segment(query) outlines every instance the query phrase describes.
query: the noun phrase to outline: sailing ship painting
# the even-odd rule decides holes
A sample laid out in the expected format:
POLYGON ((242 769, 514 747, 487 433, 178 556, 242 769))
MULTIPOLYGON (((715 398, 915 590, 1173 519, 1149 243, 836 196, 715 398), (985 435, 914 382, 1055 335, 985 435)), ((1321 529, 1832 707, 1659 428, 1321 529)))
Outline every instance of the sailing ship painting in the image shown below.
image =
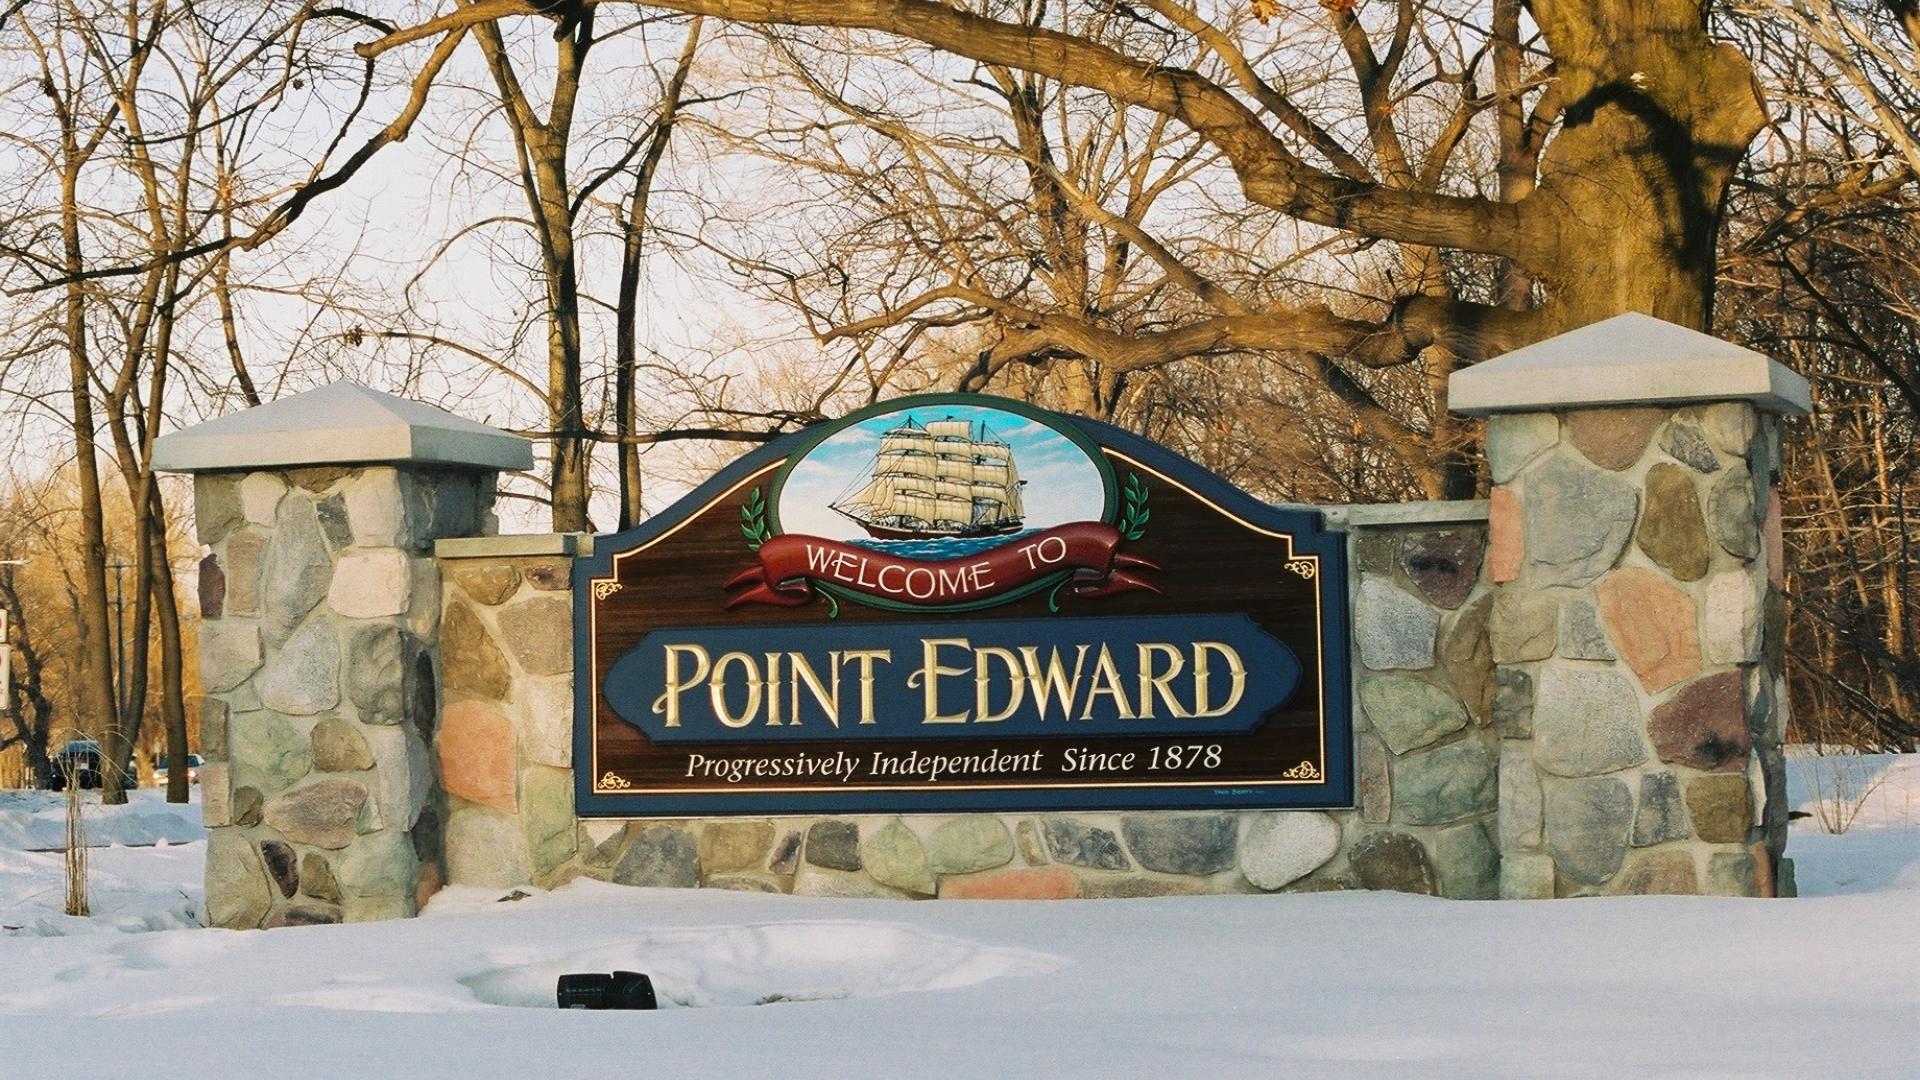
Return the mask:
POLYGON ((1010 443, 996 437, 986 422, 947 417, 922 424, 910 415, 898 426, 885 430, 871 464, 856 481, 857 489, 831 504, 833 510, 857 523, 876 540, 923 540, 1003 537, 1023 530, 1022 481, 1010 443))

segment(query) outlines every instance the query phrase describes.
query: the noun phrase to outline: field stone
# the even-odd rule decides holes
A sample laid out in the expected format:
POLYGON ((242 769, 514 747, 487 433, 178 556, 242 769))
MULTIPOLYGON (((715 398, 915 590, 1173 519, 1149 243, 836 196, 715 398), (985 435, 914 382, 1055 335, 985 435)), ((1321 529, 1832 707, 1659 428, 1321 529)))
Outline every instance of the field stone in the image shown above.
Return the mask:
POLYGON ((537 676, 555 675, 571 671, 573 655, 572 634, 572 606, 570 600, 551 597, 538 597, 513 604, 498 611, 497 618, 500 634, 526 673, 537 676))
POLYGON ((1358 735, 1357 776, 1358 801, 1362 820, 1368 823, 1385 823, 1390 819, 1392 793, 1389 752, 1383 741, 1374 735, 1363 732, 1358 735))
POLYGON ((1059 862, 1096 869, 1117 870, 1129 869, 1131 864, 1120 845, 1119 839, 1112 831, 1069 817, 1054 816, 1044 819, 1043 831, 1053 858, 1059 862))
POLYGON ((1716 447, 1724 453, 1740 457, 1746 457, 1756 430, 1756 415, 1753 406, 1744 402, 1724 402, 1707 406, 1698 410, 1697 414, 1702 430, 1716 447))
POLYGON ((231 617, 252 617, 260 614, 261 590, 261 577, 268 540, 267 534, 254 529, 244 529, 227 539, 223 561, 226 590, 223 610, 225 615, 231 617))
POLYGON ((517 808, 515 736, 511 721, 486 705, 476 702, 461 702, 447 707, 437 741, 442 785, 447 792, 469 801, 511 812, 517 808))
POLYGON ((1498 808, 1495 758, 1478 739, 1469 738, 1445 746, 1404 757, 1395 765, 1394 790, 1397 820, 1416 825, 1444 824, 1498 808))
POLYGON ((1358 886, 1363 889, 1393 891, 1429 895, 1437 894, 1436 876, 1426 850, 1415 836, 1397 832, 1376 832, 1363 835, 1350 849, 1348 860, 1358 886))
POLYGON ((1572 880, 1591 885, 1602 884, 1618 872, 1624 858, 1634 807, 1633 793, 1622 780, 1611 777, 1566 780, 1553 785, 1546 795, 1546 840, 1559 870, 1572 880))
POLYGON ((1461 702, 1446 689, 1414 677, 1399 675, 1365 677, 1361 682, 1359 696, 1365 714, 1387 746, 1398 755, 1427 745, 1467 726, 1468 716, 1461 702))
POLYGON ((300 884, 297 857, 292 847, 285 842, 269 839, 261 842, 260 846, 263 863, 270 878, 280 891, 283 897, 290 899, 299 891, 300 884))
POLYGON ((398 725, 406 719, 407 699, 406 695, 408 640, 405 630, 390 624, 355 625, 348 631, 345 676, 347 698, 354 706, 361 722, 376 725, 398 725))
POLYGON ((199 725, 201 752, 204 759, 210 762, 225 762, 228 758, 227 732, 229 720, 229 709, 226 702, 210 696, 202 696, 199 705, 199 725))
POLYGON ((1534 679, 1530 673, 1519 668, 1502 666, 1497 672, 1492 711, 1494 733, 1502 739, 1530 739, 1533 733, 1534 679))
POLYGON ((1496 414, 1487 419, 1485 445, 1494 484, 1505 484, 1529 462, 1559 441, 1560 433, 1558 415, 1546 412, 1496 414))
POLYGON ((1761 553, 1761 538, 1752 478, 1745 468, 1735 467, 1713 484, 1709 493, 1707 507, 1708 530, 1715 541, 1728 553, 1743 560, 1752 560, 1761 553))
POLYGON ((255 472, 247 474, 238 484, 238 494, 243 515, 252 524, 267 526, 275 524, 278 510, 288 490, 286 483, 277 475, 267 472, 255 472))
POLYGON ((327 906, 309 905, 291 905, 275 911, 265 922, 264 928, 269 929, 304 926, 334 925, 342 922, 343 914, 339 908, 327 906))
POLYGON ((813 823, 806 832, 805 861, 809 864, 829 869, 852 872, 862 869, 858 826, 851 821, 829 820, 813 823))
POLYGON ((1582 465, 1562 454, 1549 459, 1527 477, 1525 488, 1524 553, 1532 584, 1579 586, 1590 582, 1615 565, 1631 537, 1639 506, 1638 488, 1615 476, 1582 465))
POLYGON ((636 827, 627 850, 615 866, 612 877, 616 883, 637 886, 690 888, 698 884, 698 853, 695 840, 681 827, 665 825, 636 827))
POLYGON ((1706 473, 1717 471, 1721 467, 1713 447, 1700 423, 1684 416, 1676 416, 1667 426, 1661 437, 1661 447, 1666 453, 1697 472, 1706 473))
POLYGON ((576 852, 576 818, 574 812, 574 775, 572 770, 530 765, 522 775, 522 818, 528 839, 535 874, 546 875, 576 852))
POLYGON ((1553 665, 1542 668, 1533 705, 1534 753, 1540 769, 1564 777, 1592 776, 1627 768, 1646 760, 1638 700, 1628 680, 1610 670, 1553 665))
POLYGON ((1692 851, 1684 849, 1670 849, 1640 854, 1616 877, 1610 891, 1625 895, 1695 895, 1700 890, 1692 851))
POLYGON ((930 835, 928 845, 931 868, 937 874, 965 874, 996 868, 1011 861, 1015 853, 1014 841, 1004 822, 993 814, 976 814, 951 819, 940 824, 930 835))
POLYGON ((1500 853, 1489 833, 1488 822, 1482 821, 1466 823, 1439 831, 1432 844, 1432 861, 1436 872, 1439 896, 1455 899, 1493 899, 1498 896, 1500 876, 1500 853))
MULTIPOLYGON (((257 779, 259 783, 275 791, 284 790, 312 770, 312 758, 308 738, 285 718, 270 713, 236 718, 229 733, 235 778, 257 779)), ((237 820, 241 810, 236 790, 234 812, 237 820)))
POLYGON ((222 617, 227 591, 225 575, 217 555, 209 554, 200 560, 198 568, 198 603, 202 619, 218 619, 222 617))
POLYGON ((1566 414, 1568 436, 1575 448, 1590 461, 1608 470, 1619 471, 1630 468, 1644 453, 1654 431, 1668 415, 1668 410, 1649 407, 1616 407, 1573 410, 1566 414))
POLYGON ((434 791, 436 784, 432 754, 420 736, 408 729, 399 727, 371 727, 360 732, 368 743, 376 772, 370 781, 375 791, 374 798, 382 813, 402 829, 412 828, 419 819, 434 791))
POLYGON ((1703 643, 1708 662, 1715 664, 1752 664, 1761 658, 1762 648, 1759 589, 1747 573, 1730 572, 1716 575, 1709 581, 1703 609, 1703 643))
POLYGON ((329 607, 343 617, 354 619, 384 618, 404 614, 410 606, 412 576, 410 560, 404 551, 392 548, 355 549, 342 555, 335 565, 328 595, 329 607))
POLYGON ((299 879, 302 890, 313 899, 336 904, 341 902, 342 896, 338 883, 326 858, 320 854, 311 852, 300 858, 299 879))
POLYGON ((1203 876, 1231 869, 1236 859, 1237 829, 1234 818, 1225 814, 1172 816, 1162 813, 1125 815, 1121 820, 1122 832, 1135 860, 1144 868, 1163 873, 1203 876))
POLYGON ((1525 519, 1518 494, 1510 486, 1496 485, 1489 494, 1487 573, 1490 580, 1496 584, 1517 580, 1523 569, 1525 558, 1525 519))
POLYGON ((454 812, 446 829, 444 855, 448 879, 450 884, 502 888, 530 883, 532 877, 531 856, 525 836, 516 819, 500 812, 480 807, 466 807, 454 812))
POLYGON ((257 686, 263 706, 274 711, 297 716, 311 716, 331 710, 339 704, 341 650, 339 636, 334 625, 324 617, 308 621, 292 634, 263 667, 257 686))
POLYGON ((1562 604, 1558 638, 1557 655, 1570 659, 1612 661, 1617 656, 1608 642, 1595 605, 1584 599, 1572 599, 1562 604))
POLYGON ((356 544, 371 547, 400 547, 409 539, 399 471, 391 468, 372 468, 366 470, 347 487, 344 496, 349 521, 356 544))
POLYGON ((248 785, 244 785, 234 789, 231 798, 231 822, 236 826, 249 827, 259 824, 263 808, 264 796, 258 788, 248 785))
POLYGON ((1708 568, 1708 540, 1706 522, 1699 505, 1692 478, 1683 467, 1663 462, 1653 466, 1645 480, 1645 504, 1635 544, 1654 562, 1665 568, 1677 579, 1690 582, 1704 577, 1708 568))
POLYGON ((203 688, 210 693, 226 692, 240 686, 261 667, 264 659, 259 628, 251 624, 221 620, 202 624, 199 637, 199 660, 203 688))
POLYGON ((1608 575, 1595 587, 1601 615, 1622 656, 1647 692, 1658 693, 1697 674, 1703 668, 1697 625, 1697 606, 1692 598, 1657 572, 1630 566, 1608 575))
POLYGON ((214 926, 233 929, 246 929, 258 926, 271 907, 272 891, 262 860, 251 841, 236 829, 215 829, 209 835, 205 873, 205 908, 209 923, 214 926))
POLYGON ((803 865, 799 868, 792 882, 793 895, 848 899, 903 899, 916 898, 912 894, 881 884, 864 874, 803 865))
POLYGON ((232 824, 231 787, 228 764, 223 761, 207 761, 199 770, 201 791, 202 823, 210 829, 232 824))
POLYGON ((1489 621, 1493 610, 1494 596, 1486 595, 1458 611, 1442 635, 1440 658, 1448 683, 1466 706, 1471 719, 1482 724, 1490 722, 1494 692, 1496 665, 1489 638, 1489 621))
POLYGON ((1691 837, 1692 830, 1679 780, 1670 770, 1646 773, 1640 779, 1639 796, 1633 824, 1632 843, 1634 847, 1646 847, 1691 837))
MULTIPOLYGON (((356 921, 377 917, 403 917, 412 913, 412 903, 419 878, 420 866, 413 847, 405 835, 394 829, 360 838, 339 858, 335 866, 336 878, 350 906, 349 920, 356 921), (376 898, 404 901, 401 912, 375 915, 363 906, 357 916, 352 912, 354 898, 376 898)), ((484 884, 470 879, 462 883, 484 884)))
POLYGON ((907 892, 931 897, 935 891, 935 880, 928 866, 925 849, 919 838, 898 818, 893 818, 880 828, 869 833, 862 842, 860 852, 865 871, 877 882, 907 892))
POLYGON ((1507 852, 1503 855, 1500 868, 1499 898, 1503 900, 1523 900, 1552 899, 1555 895, 1555 871, 1553 859, 1549 855, 1507 852))
POLYGON ((1500 664, 1520 663, 1545 659, 1552 655, 1556 646, 1559 599, 1550 593, 1503 589, 1495 596, 1488 626, 1489 640, 1494 661, 1500 664))
POLYGON ((1685 785, 1685 799, 1696 834, 1701 840, 1711 843, 1744 843, 1752 823, 1750 786, 1744 774, 1714 774, 1690 778, 1685 785))
POLYGON ((1500 846, 1503 850, 1538 847, 1542 841, 1544 798, 1538 772, 1526 746, 1502 746, 1499 764, 1499 805, 1498 822, 1500 846))
POLYGON ((1440 614, 1431 606, 1392 583, 1376 578, 1368 578, 1359 587, 1354 614, 1353 633, 1363 665, 1374 670, 1421 670, 1432 666, 1440 614))
POLYGON ((1401 561, 1410 579, 1430 603, 1443 608, 1456 609, 1465 601, 1478 583, 1486 552, 1486 537, 1482 531, 1458 529, 1410 537, 1403 543, 1401 561))
POLYGON ((504 602, 516 592, 521 582, 521 575, 513 565, 501 562, 482 562, 470 564, 454 564, 449 573, 453 582, 478 604, 496 606, 504 602))
POLYGON ((238 478, 231 475, 211 474, 199 474, 194 477, 194 502, 196 537, 203 545, 215 546, 243 523, 245 518, 241 505, 238 478))
POLYGON ((772 873, 780 875, 790 875, 796 871, 804 838, 804 834, 796 830, 787 833, 773 851, 768 866, 772 873))
POLYGON ((697 846, 700 866, 705 874, 712 875, 744 870, 757 870, 766 858, 775 838, 776 826, 771 820, 721 820, 706 823, 700 834, 697 846))
POLYGON ((1050 863, 1038 825, 1032 819, 1022 819, 1015 828, 1016 846, 1023 861, 1030 866, 1042 866, 1050 863))
POLYGON ((329 548, 337 554, 354 543, 343 495, 335 495, 317 501, 315 505, 316 516, 329 548))
POLYGON ((333 574, 333 562, 311 502, 303 497, 285 499, 276 517, 274 535, 268 543, 261 570, 261 609, 264 632, 270 641, 283 641, 328 594, 333 574))
POLYGON ((537 591, 558 592, 568 591, 572 588, 571 563, 565 560, 545 560, 524 564, 521 569, 527 583, 537 591))
POLYGON ((1251 814, 1245 836, 1240 844, 1239 863, 1242 874, 1256 887, 1268 891, 1278 890, 1308 875, 1330 861, 1339 850, 1341 829, 1328 815, 1321 813, 1293 812, 1251 814))
POLYGON ((358 781, 344 778, 326 779, 295 790, 266 803, 263 816, 266 824, 293 842, 334 850, 344 848, 354 841, 355 825, 368 798, 368 789, 358 781))
POLYGON ((505 701, 511 690, 511 678, 506 659, 470 606, 456 600, 447 607, 442 624, 441 648, 444 685, 450 699, 464 696, 496 701, 505 701))
POLYGON ((325 772, 353 772, 371 768, 375 762, 365 739, 352 724, 334 717, 327 717, 317 723, 310 734, 314 764, 317 770, 325 772))
POLYGON ((1688 684, 1652 711, 1647 731, 1662 761, 1707 771, 1744 770, 1751 747, 1751 735, 1747 721, 1743 674, 1738 670, 1706 676, 1688 684))
POLYGON ((1706 894, 1718 896, 1751 897, 1759 895, 1755 860, 1751 854, 1746 852, 1715 852, 1709 858, 1708 864, 1706 894))

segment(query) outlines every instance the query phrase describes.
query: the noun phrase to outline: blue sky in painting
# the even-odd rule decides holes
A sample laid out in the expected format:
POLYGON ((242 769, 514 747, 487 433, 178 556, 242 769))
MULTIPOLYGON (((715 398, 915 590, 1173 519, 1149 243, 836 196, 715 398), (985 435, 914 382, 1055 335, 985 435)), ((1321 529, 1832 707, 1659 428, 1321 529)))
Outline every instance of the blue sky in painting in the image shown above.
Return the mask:
POLYGON ((910 417, 921 424, 949 418, 987 424, 995 437, 1008 443, 1021 478, 1029 482, 1023 490, 1027 529, 1037 529, 1070 522, 1103 519, 1103 490, 1099 471, 1077 444, 1037 421, 987 406, 948 404, 892 411, 839 431, 818 445, 790 471, 780 496, 778 514, 783 531, 849 541, 866 535, 857 524, 830 509, 830 504, 864 484, 884 431, 902 424, 910 417))

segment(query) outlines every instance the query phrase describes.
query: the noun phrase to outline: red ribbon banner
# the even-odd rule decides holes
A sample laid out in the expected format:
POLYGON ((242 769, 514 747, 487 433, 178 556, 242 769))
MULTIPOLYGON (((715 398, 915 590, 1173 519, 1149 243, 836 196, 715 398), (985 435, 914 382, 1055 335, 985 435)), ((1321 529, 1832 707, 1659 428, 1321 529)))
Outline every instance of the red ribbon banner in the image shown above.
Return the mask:
POLYGON ((1112 526, 1094 521, 1057 526, 973 555, 938 561, 908 559, 834 540, 802 535, 783 535, 767 540, 758 551, 758 562, 727 581, 725 588, 752 587, 728 599, 727 609, 753 603, 792 607, 813 601, 815 582, 834 585, 870 596, 931 606, 961 603, 1004 594, 1061 571, 1073 572, 1076 595, 1101 596, 1131 590, 1161 591, 1131 571, 1161 569, 1155 562, 1119 550, 1125 538, 1112 526))

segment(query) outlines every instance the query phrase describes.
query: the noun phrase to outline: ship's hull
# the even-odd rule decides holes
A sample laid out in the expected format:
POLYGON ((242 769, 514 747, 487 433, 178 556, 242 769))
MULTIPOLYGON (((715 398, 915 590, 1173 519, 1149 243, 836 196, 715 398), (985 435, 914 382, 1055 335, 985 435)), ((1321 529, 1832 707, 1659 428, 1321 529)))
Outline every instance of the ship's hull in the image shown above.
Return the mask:
POLYGON ((955 531, 924 531, 886 526, 864 521, 858 521, 872 538, 886 540, 967 539, 1011 534, 1021 530, 1021 521, 1011 520, 989 525, 982 525, 955 531))

